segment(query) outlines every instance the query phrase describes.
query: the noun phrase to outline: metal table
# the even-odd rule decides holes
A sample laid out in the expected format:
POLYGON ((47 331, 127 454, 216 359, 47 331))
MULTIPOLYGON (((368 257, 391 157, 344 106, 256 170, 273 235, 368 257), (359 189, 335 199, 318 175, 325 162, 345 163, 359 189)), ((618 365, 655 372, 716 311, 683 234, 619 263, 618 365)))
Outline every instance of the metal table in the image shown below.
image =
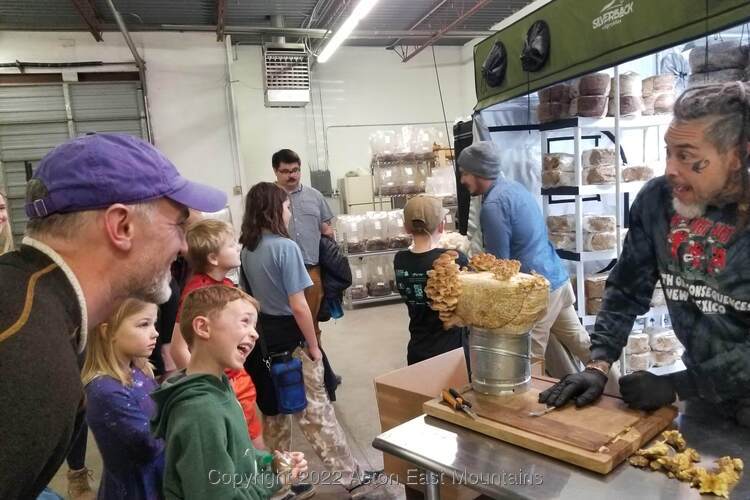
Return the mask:
MULTIPOLYGON (((378 436, 372 444, 375 448, 415 464, 417 469, 406 480, 413 485, 425 485, 428 499, 439 499, 439 479, 464 479, 463 485, 493 498, 504 499, 556 499, 607 498, 648 500, 714 498, 699 495, 698 490, 663 473, 637 469, 624 462, 609 474, 603 476, 434 418, 424 415, 396 427, 378 436)), ((711 407, 699 402, 690 402, 683 408, 675 422, 690 446, 701 454, 702 464, 711 467, 714 459, 727 455, 741 458, 750 467, 750 430, 739 427, 731 421, 714 415, 711 407)), ((750 499, 750 472, 746 471, 730 494, 733 499, 750 499)))

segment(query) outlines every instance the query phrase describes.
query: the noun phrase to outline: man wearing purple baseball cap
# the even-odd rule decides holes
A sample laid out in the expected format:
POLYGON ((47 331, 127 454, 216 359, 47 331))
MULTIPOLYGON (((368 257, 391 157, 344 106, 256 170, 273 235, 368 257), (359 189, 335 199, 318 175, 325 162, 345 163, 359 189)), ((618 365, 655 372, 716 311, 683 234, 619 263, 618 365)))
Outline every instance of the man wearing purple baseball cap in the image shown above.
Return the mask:
POLYGON ((63 143, 44 157, 27 187, 26 214, 30 218, 21 248, 0 257, 0 444, 0 499, 35 498, 55 474, 65 457, 83 398, 79 369, 86 343, 87 329, 104 321, 120 301, 130 296, 160 304, 170 297, 170 263, 186 248, 185 228, 190 208, 207 212, 219 211, 226 205, 226 195, 219 190, 188 181, 179 174, 175 166, 152 145, 140 139, 124 134, 91 134, 63 143))

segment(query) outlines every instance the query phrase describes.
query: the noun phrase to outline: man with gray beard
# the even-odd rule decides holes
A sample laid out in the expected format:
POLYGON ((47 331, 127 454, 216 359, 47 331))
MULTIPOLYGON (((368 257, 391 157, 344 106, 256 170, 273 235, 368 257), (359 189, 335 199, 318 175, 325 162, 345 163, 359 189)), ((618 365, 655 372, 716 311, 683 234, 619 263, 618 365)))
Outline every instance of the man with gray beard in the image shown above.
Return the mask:
POLYGON ((189 208, 213 213, 226 205, 226 195, 220 191, 183 179, 173 164, 148 142, 123 134, 93 134, 70 140, 47 153, 27 187, 26 213, 29 218, 26 237, 18 250, 0 256, 0 451, 0 499, 36 499, 65 459, 72 435, 82 419, 83 390, 79 373, 88 329, 104 321, 124 298, 134 297, 147 302, 162 303, 170 298, 170 265, 180 250, 186 250, 185 229, 189 208))
POLYGON ((620 388, 624 400, 635 409, 652 410, 680 399, 699 398, 710 403, 721 414, 737 420, 739 424, 750 427, 750 206, 750 182, 748 178, 750 138, 750 83, 741 82, 693 87, 685 91, 675 103, 673 120, 665 136, 667 161, 666 174, 649 182, 638 195, 631 209, 630 228, 620 257, 608 279, 601 310, 591 337, 592 361, 584 372, 568 376, 540 395, 540 402, 559 407, 571 399, 601 395, 610 365, 620 357, 636 317, 647 312, 656 282, 660 280, 665 292, 674 331, 685 348, 683 360, 688 370, 663 376, 640 370, 621 379, 620 388))

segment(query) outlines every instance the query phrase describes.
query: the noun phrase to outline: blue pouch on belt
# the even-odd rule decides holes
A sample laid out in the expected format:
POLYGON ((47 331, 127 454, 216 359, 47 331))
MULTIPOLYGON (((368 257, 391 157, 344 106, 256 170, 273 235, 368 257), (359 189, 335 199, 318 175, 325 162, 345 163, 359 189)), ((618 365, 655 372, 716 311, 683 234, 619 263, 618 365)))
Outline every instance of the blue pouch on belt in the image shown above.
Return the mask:
POLYGON ((292 414, 297 413, 305 409, 307 405, 307 400, 305 390, 303 373, 301 360, 294 357, 288 352, 272 355, 270 368, 271 376, 277 398, 279 413, 286 414, 292 414))

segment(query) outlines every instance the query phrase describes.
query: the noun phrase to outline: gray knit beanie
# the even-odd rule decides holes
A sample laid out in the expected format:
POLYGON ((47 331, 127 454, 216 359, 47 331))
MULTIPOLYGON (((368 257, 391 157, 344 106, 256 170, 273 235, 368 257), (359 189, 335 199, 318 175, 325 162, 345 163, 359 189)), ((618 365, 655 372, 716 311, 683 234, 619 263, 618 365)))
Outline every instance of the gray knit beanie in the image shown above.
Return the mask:
POLYGON ((500 168, 500 156, 497 148, 492 141, 480 141, 474 143, 461 152, 458 159, 458 165, 460 169, 468 173, 487 179, 495 179, 499 176, 500 168))

